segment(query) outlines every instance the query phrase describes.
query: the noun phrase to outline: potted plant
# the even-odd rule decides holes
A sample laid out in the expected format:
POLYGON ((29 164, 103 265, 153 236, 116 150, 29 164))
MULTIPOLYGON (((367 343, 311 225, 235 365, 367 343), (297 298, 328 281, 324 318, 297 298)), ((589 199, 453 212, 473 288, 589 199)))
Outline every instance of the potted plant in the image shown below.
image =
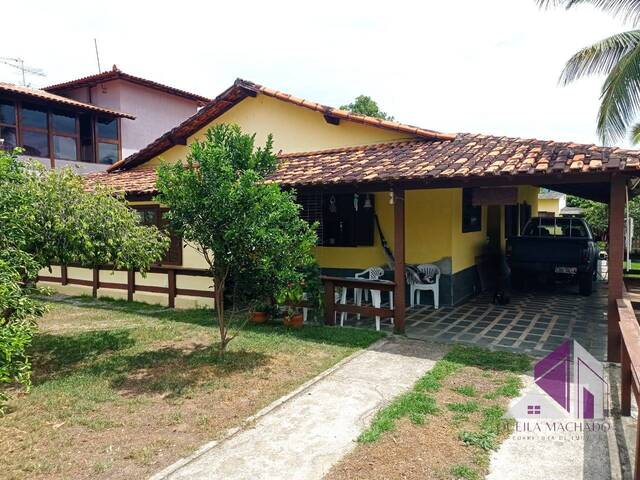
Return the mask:
POLYGON ((257 324, 266 322, 270 315, 272 310, 272 306, 262 301, 256 301, 250 309, 249 318, 251 323, 257 324))
POLYGON ((283 307, 283 322, 285 326, 290 327, 298 328, 302 326, 304 322, 304 319, 299 304, 303 299, 304 293, 302 285, 289 285, 288 287, 279 292, 276 297, 277 303, 283 307))

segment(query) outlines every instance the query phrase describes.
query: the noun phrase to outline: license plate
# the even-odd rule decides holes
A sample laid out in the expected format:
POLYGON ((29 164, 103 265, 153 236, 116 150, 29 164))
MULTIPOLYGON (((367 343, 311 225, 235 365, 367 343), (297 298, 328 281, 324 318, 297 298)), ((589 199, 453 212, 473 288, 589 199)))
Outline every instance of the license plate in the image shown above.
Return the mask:
POLYGON ((568 267, 556 266, 555 269, 555 273, 568 274, 576 274, 577 272, 577 267, 568 267))

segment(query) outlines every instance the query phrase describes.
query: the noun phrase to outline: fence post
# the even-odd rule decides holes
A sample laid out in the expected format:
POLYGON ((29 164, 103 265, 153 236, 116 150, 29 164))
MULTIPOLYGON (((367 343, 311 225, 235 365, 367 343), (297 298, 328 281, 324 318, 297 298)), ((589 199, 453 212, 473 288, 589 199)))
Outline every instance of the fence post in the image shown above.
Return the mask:
POLYGON ((127 270, 127 300, 129 301, 133 301, 134 294, 135 290, 135 271, 131 270, 127 270))
POLYGON ((96 298, 97 296, 99 285, 99 268, 94 267, 93 270, 92 292, 93 297, 96 298))
POLYGON ((174 269, 167 270, 168 280, 168 308, 175 308, 176 284, 176 273, 174 269))
POLYGON ((621 374, 621 415, 626 416, 630 416, 631 412, 631 384, 632 380, 630 358, 624 339, 622 343, 621 374))
POLYGON ((325 325, 335 325, 335 287, 333 281, 325 281, 324 288, 324 309, 325 325))

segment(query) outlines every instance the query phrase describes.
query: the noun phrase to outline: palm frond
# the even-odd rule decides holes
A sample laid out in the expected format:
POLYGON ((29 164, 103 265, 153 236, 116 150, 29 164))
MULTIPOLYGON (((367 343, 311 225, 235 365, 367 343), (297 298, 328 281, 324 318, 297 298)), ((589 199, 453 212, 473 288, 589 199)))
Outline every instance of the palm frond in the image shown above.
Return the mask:
POLYGON ((565 85, 581 78, 592 75, 604 74, 608 75, 623 57, 635 49, 640 45, 640 29, 620 33, 604 39, 579 51, 571 57, 565 66, 559 80, 561 84, 565 85))
POLYGON ((602 142, 607 143, 622 138, 640 110, 640 46, 624 55, 610 72, 606 79, 602 88, 601 104, 598 116, 597 130, 602 142))
POLYGON ((590 4, 603 11, 611 14, 616 17, 620 17, 624 22, 628 21, 636 26, 640 20, 640 0, 536 0, 536 2, 541 8, 558 7, 564 7, 567 9, 584 4, 590 4))
POLYGON ((640 123, 636 123, 631 129, 629 137, 630 142, 636 145, 640 144, 640 123))

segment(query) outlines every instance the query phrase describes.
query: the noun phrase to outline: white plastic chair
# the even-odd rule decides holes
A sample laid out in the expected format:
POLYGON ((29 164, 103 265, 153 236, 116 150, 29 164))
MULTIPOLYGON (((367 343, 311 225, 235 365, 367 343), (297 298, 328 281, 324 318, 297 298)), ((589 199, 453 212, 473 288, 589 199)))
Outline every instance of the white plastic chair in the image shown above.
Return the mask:
POLYGON ((440 269, 436 265, 430 264, 420 264, 415 267, 420 273, 423 278, 430 278, 432 279, 431 283, 420 281, 414 277, 416 275, 407 275, 407 279, 410 286, 410 306, 413 307, 416 303, 420 304, 420 295, 422 291, 432 291, 434 296, 434 308, 439 309, 439 280, 441 273, 440 269))
MULTIPOLYGON (((368 301, 370 294, 372 305, 377 308, 381 308, 381 291, 378 290, 354 288, 354 300, 357 306, 362 305, 362 297, 365 296, 365 301, 368 301)), ((355 278, 365 279, 377 281, 384 276, 384 269, 378 266, 374 266, 367 269, 354 275, 355 278)), ((393 292, 389 291, 389 300, 390 308, 393 309, 393 292)), ((380 331, 380 317, 376 315, 376 330, 380 331)), ((356 316, 360 319, 360 313, 356 316)), ((393 318, 391 320, 393 324, 393 318)))
MULTIPOLYGON (((335 299, 336 303, 346 304, 347 287, 337 287, 335 291, 335 299)), ((303 322, 306 323, 309 309, 308 307, 303 307, 303 322)), ((341 312, 340 315, 341 315, 340 320, 340 324, 342 327, 347 314, 346 312, 341 312)), ((305 292, 303 295, 303 300, 306 300, 308 297, 305 292)))

